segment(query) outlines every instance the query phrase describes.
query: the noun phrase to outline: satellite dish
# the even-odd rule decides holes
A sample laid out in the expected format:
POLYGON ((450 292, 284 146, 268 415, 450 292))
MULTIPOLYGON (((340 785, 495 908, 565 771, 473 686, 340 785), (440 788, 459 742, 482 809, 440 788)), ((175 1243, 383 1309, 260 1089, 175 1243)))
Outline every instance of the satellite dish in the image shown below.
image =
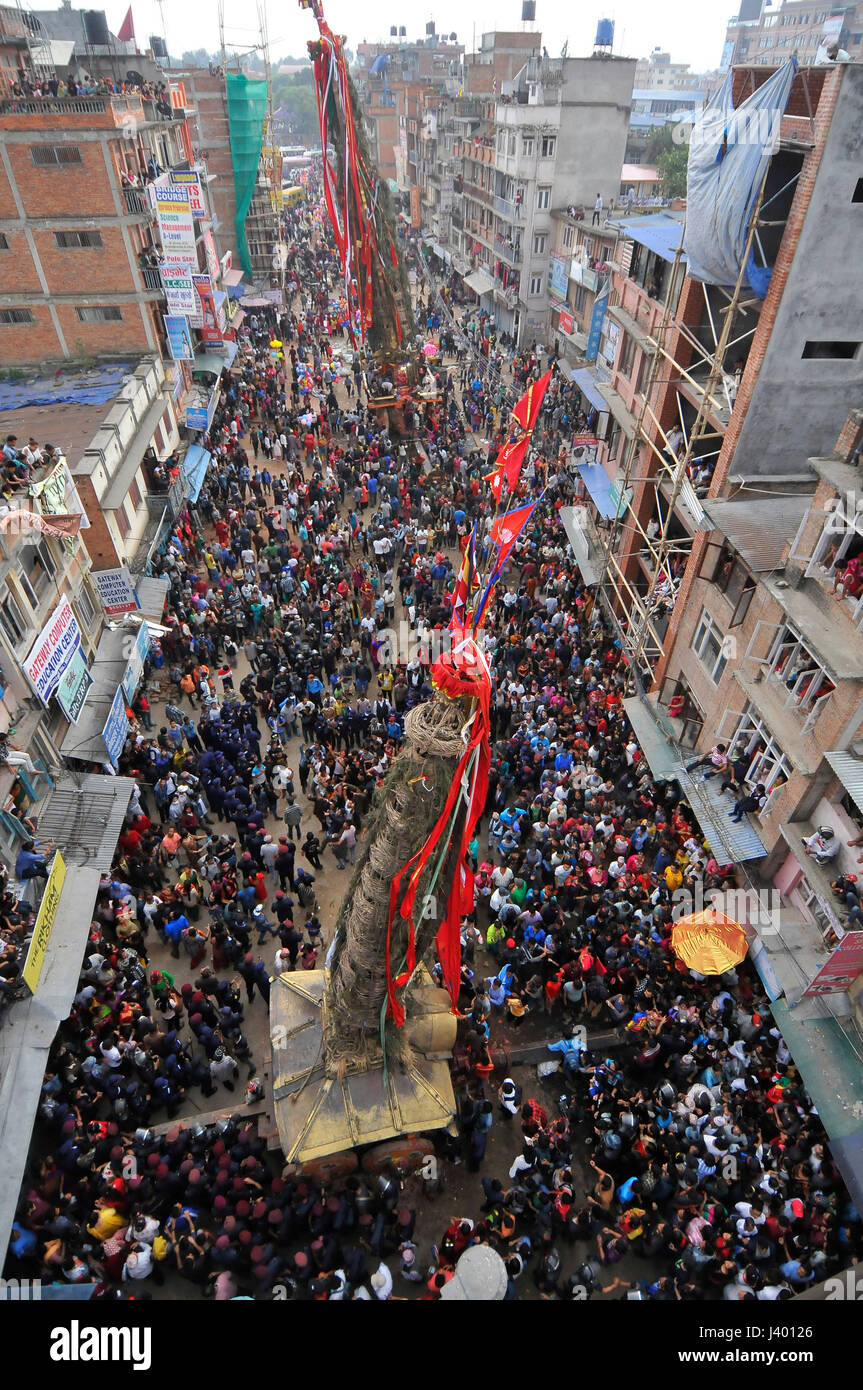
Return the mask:
POLYGON ((143 85, 145 80, 142 73, 136 70, 127 70, 125 77, 125 81, 138 85, 143 85))

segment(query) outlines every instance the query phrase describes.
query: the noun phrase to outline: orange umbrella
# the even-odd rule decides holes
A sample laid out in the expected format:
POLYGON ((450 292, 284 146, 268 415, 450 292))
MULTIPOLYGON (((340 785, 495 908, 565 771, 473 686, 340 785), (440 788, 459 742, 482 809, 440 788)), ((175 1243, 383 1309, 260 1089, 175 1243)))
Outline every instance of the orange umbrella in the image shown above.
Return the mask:
POLYGON ((710 908, 681 918, 672 926, 671 947, 677 957, 689 968, 703 975, 717 975, 729 970, 745 958, 748 948, 746 934, 740 924, 710 908))

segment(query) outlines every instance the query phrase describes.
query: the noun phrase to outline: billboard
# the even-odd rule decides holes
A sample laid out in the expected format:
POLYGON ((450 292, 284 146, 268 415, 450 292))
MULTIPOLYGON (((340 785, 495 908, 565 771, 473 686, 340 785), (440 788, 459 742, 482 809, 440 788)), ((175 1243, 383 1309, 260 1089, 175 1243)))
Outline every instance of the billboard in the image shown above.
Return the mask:
POLYGON ((68 598, 64 598, 54 611, 34 642, 24 662, 24 671, 39 698, 46 704, 81 644, 81 632, 68 598))
POLYGON ((132 580, 128 568, 122 567, 92 572, 92 578, 107 616, 112 617, 131 612, 136 612, 140 607, 132 580))
POLYGON ((191 321, 200 314, 200 307, 191 274, 187 267, 180 265, 165 265, 161 269, 161 275, 169 317, 182 317, 191 321))
POLYGON ((219 322, 212 280, 208 274, 196 274, 192 278, 199 304, 199 311, 201 316, 200 337, 203 344, 209 348, 222 349, 224 342, 224 334, 219 322))
POLYGON ((170 183, 175 186, 181 187, 187 190, 189 198, 189 204, 194 217, 207 217, 207 211, 204 199, 200 175, 197 169, 191 170, 170 170, 170 183))
POLYGON ((134 647, 122 680, 122 688, 128 702, 133 699, 142 675, 145 662, 149 653, 151 645, 151 636, 148 624, 144 621, 139 629, 134 647))
POLYGON ((571 315, 568 311, 561 309, 559 316, 559 331, 571 336, 574 332, 574 321, 571 315))
POLYGON ((566 300, 568 284, 568 267, 565 259, 558 257, 553 257, 549 260, 548 283, 551 290, 559 299, 566 300))
POLYGON ((126 711, 126 699, 122 687, 118 687, 106 722, 102 731, 102 736, 111 765, 116 766, 123 749, 129 728, 129 720, 126 711))
POLYGON ((163 248, 166 253, 175 250, 195 250, 196 234, 190 196, 187 188, 175 186, 169 182, 161 186, 152 185, 152 195, 163 248))
POLYGON ((93 683, 82 649, 78 647, 61 677, 55 693, 55 697, 71 723, 77 723, 84 706, 89 691, 93 683))
POLYGON ((35 994, 41 973, 56 918, 66 873, 66 865, 61 853, 56 851, 54 857, 43 895, 22 973, 22 977, 30 990, 31 994, 35 994))
POLYGON ((421 225, 420 196, 420 191, 418 185, 412 185, 410 191, 410 206, 411 226, 418 229, 421 225))
POLYGON ((188 320, 185 314, 169 314, 163 316, 170 354, 174 361, 185 360, 190 361, 194 359, 195 351, 188 320))
POLYGON ((811 998, 834 992, 844 992, 863 971, 863 931, 848 933, 820 968, 814 978, 803 992, 802 998, 811 998))
POLYGON ((608 288, 595 299, 591 318, 586 355, 587 361, 595 361, 599 350, 600 339, 608 301, 608 288))

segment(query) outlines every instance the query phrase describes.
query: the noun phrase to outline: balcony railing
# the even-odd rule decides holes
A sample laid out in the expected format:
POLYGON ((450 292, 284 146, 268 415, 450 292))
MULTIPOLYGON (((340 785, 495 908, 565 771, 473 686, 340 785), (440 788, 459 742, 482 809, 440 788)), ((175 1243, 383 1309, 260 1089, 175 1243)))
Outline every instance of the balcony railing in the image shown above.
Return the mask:
POLYGON ((496 196, 494 199, 494 209, 497 214, 510 220, 519 220, 521 216, 521 211, 522 205, 511 200, 496 196))
POLYGON ((495 235, 495 251, 498 257, 514 268, 521 267, 523 259, 521 246, 509 244, 501 236, 495 235))
POLYGON ((160 270, 153 268, 141 268, 141 273, 144 283, 146 289, 158 291, 164 294, 164 288, 160 270))
POLYGON ((142 215, 148 217, 153 213, 153 209, 148 192, 144 189, 136 188, 123 188, 123 195, 127 213, 134 215, 142 215))

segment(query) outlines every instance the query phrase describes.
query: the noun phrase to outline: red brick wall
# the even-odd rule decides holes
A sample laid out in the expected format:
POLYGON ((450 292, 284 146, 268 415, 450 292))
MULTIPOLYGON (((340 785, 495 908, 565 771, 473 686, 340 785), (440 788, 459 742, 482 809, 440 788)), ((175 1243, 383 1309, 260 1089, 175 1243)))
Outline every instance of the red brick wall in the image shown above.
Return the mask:
MULTIPOLYGON (((100 226, 99 230, 103 241, 102 248, 58 248, 54 230, 34 228, 34 240, 40 261, 51 292, 66 294, 79 292, 83 295, 113 292, 135 292, 137 288, 128 260, 121 229, 117 226, 100 226)), ((82 226, 76 226, 70 222, 68 230, 89 230, 82 226)))
POLYGON ((83 323, 79 320, 74 306, 66 303, 56 304, 57 312, 70 352, 73 356, 82 349, 87 355, 100 355, 134 350, 149 351, 144 323, 141 312, 141 307, 136 301, 120 304, 122 321, 83 323))
POLYGON ((90 524, 89 528, 80 533, 92 561, 94 570, 113 568, 122 563, 124 559, 118 555, 104 515, 100 507, 90 478, 86 476, 75 476, 75 482, 90 524))
POLYGON ((24 325, 8 325, 0 323, 0 363, 6 366, 18 363, 39 361, 45 358, 63 357, 63 353, 48 308, 46 304, 35 304, 28 307, 33 316, 33 323, 24 325))
POLYGON ((0 251, 0 294, 25 293, 41 293, 41 286, 26 237, 22 232, 7 231, 5 234, 9 245, 9 251, 0 251))
MULTIPOLYGON (((115 215, 115 208, 101 144, 97 142, 81 141, 77 147, 81 153, 82 164, 42 166, 34 165, 30 152, 30 144, 8 144, 7 149, 18 191, 27 217, 79 215, 88 210, 92 215, 115 215)), ((48 131, 33 135, 32 145, 67 143, 58 139, 52 140, 48 131)))

